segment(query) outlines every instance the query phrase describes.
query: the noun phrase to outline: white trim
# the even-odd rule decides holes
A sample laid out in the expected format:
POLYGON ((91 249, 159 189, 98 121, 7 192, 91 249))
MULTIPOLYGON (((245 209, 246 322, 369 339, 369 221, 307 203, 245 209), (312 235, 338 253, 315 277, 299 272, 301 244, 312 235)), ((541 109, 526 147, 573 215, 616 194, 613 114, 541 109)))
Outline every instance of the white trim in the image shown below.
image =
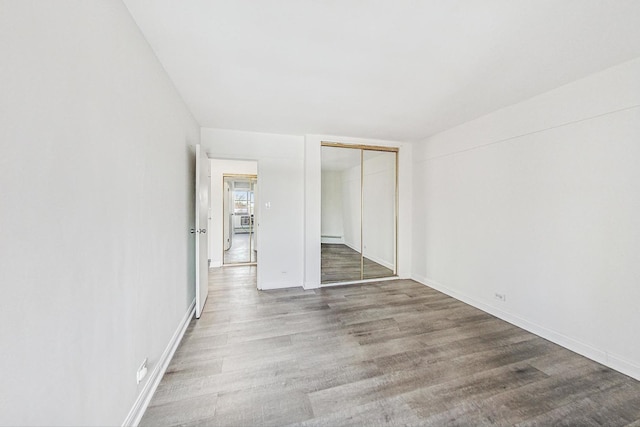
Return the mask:
POLYGON ((481 310, 561 346, 640 381, 640 366, 624 359, 555 331, 508 312, 479 301, 466 295, 453 290, 442 284, 423 276, 413 275, 412 279, 426 286, 434 289, 481 310))
POLYGON ((608 353, 607 354, 608 358, 607 363, 602 363, 609 367, 633 378, 640 381, 640 366, 618 356, 608 353))
MULTIPOLYGON (((394 266, 393 264, 379 258, 370 256, 366 254, 365 253, 364 257, 385 267, 388 268, 393 271, 394 270, 394 266)), ((351 244, 346 242, 343 242, 344 245, 350 248, 359 254, 360 254, 360 248, 357 248, 351 244)), ((324 243, 326 242, 321 242, 324 243)))
POLYGON ((301 287, 305 290, 307 290, 318 289, 322 287, 320 284, 315 284, 311 285, 311 284, 306 283, 301 287))
POLYGON ((392 276, 390 277, 385 277, 379 278, 367 279, 352 281, 340 282, 324 283, 319 287, 327 287, 340 286, 356 284, 362 284, 387 281, 402 280, 399 276, 392 276))
POLYGON ((356 247, 350 243, 345 240, 344 242, 344 246, 345 245, 353 250, 359 254, 360 254, 360 247, 356 247))
POLYGON ((272 283, 261 283, 259 288, 258 286, 258 290, 273 290, 280 289, 297 288, 302 287, 303 289, 307 289, 303 287, 305 286, 301 286, 300 283, 275 282, 270 282, 272 283))
POLYGON ((173 335, 166 348, 144 386, 132 408, 122 424, 122 426, 137 426, 145 412, 149 403, 159 384, 191 320, 195 314, 195 307, 196 301, 194 298, 188 309, 173 335))
POLYGON ((375 257, 368 255, 365 254, 364 257, 369 260, 374 262, 387 268, 393 271, 394 271, 394 267, 393 263, 388 262, 380 258, 375 257))
MULTIPOLYGON (((388 262, 380 258, 371 256, 366 254, 363 256, 369 260, 388 268, 389 270, 393 271, 394 267, 393 263, 388 262)), ((342 244, 352 249, 360 254, 360 248, 357 248, 349 243, 345 242, 342 242, 342 244)), ((321 243, 331 243, 329 242, 324 242, 324 241, 321 243)))
POLYGON ((344 238, 341 236, 321 236, 321 243, 324 244, 344 244, 344 238))

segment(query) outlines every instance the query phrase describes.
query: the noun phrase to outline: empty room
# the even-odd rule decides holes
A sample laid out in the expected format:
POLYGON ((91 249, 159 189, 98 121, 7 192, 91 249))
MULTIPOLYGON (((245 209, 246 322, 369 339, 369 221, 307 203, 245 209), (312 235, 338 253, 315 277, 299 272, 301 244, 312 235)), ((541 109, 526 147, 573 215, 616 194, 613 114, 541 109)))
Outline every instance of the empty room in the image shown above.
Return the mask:
POLYGON ((354 425, 467 426, 640 426, 640 2, 636 0, 373 0, 49 0, 0 0, 0 426, 350 426, 354 425))

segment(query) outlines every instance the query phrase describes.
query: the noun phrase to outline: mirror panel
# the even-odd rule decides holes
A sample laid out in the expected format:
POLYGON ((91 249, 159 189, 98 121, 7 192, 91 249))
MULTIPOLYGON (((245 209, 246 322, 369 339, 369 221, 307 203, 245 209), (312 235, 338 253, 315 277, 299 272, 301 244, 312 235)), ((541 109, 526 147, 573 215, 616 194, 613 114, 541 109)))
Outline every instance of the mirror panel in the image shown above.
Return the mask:
POLYGON ((223 264, 234 264, 256 262, 257 258, 254 227, 255 196, 254 191, 256 183, 256 178, 247 177, 225 176, 223 186, 225 192, 223 229, 224 235, 224 255, 223 264))
POLYGON ((396 260, 397 248, 396 238, 397 218, 397 151, 384 151, 362 147, 327 146, 323 145, 321 149, 321 283, 347 282, 395 276, 397 272, 396 260))
POLYGON ((362 229, 363 243, 362 249, 363 257, 363 279, 390 277, 396 274, 396 172, 396 152, 388 152, 363 150, 363 190, 362 194, 363 202, 362 229))
POLYGON ((321 283, 328 283, 361 280, 361 267, 362 261, 360 253, 361 241, 361 150, 322 146, 321 151, 322 155, 321 166, 321 283))

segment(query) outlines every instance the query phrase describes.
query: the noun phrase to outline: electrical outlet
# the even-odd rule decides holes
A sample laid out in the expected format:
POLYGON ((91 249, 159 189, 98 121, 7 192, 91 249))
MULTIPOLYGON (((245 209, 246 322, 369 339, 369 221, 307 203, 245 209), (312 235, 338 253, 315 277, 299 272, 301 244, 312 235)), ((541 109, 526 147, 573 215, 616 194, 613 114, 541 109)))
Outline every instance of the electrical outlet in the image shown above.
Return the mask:
POLYGON ((506 302, 506 294, 496 293, 494 295, 497 300, 504 302, 506 302))
POLYGON ((136 379, 138 385, 142 380, 143 380, 147 373, 147 358, 145 358, 143 362, 139 368, 138 369, 136 375, 136 379))

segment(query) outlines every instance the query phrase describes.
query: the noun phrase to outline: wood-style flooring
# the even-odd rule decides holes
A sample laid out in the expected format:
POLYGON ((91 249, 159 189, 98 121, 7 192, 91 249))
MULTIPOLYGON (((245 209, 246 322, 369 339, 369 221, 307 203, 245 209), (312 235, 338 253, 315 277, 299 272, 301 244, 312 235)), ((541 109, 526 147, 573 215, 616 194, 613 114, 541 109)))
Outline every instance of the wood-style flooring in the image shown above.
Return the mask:
POLYGON ((374 279, 395 276, 392 270, 367 258, 364 258, 363 277, 361 277, 361 254, 344 244, 327 244, 323 243, 321 246, 321 283, 328 283, 358 281, 364 279, 374 279))
POLYGON ((211 269, 209 296, 202 319, 192 321, 140 424, 147 426, 182 425, 205 426, 271 426, 414 425, 449 426, 510 425, 640 426, 640 382, 594 362, 411 280, 402 280, 310 290, 292 289, 259 292, 255 288, 255 266, 211 269))
POLYGON ((248 233, 234 233, 232 240, 232 244, 229 249, 224 251, 224 264, 231 264, 255 262, 257 261, 257 252, 251 247, 250 249, 250 236, 254 237, 248 233))

